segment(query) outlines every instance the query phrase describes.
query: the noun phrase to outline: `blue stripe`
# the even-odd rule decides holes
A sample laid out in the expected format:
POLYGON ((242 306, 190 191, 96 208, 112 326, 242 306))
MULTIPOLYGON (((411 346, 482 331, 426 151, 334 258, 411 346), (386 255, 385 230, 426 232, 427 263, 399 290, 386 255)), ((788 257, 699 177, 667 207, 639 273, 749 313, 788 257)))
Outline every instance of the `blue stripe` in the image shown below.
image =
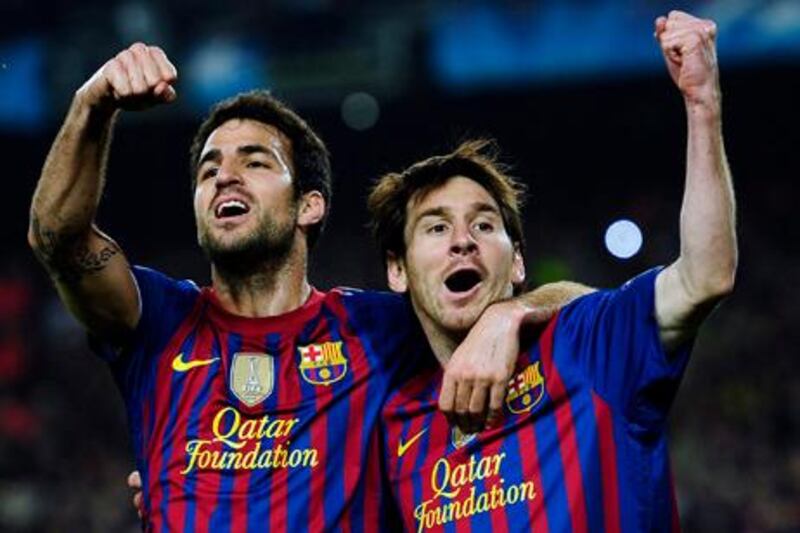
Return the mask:
POLYGON ((555 413, 555 402, 550 401, 541 412, 541 418, 535 426, 541 476, 542 480, 549 530, 556 532, 571 532, 572 528, 565 483, 565 474, 559 444, 555 413))
MULTIPOLYGON (((522 457, 530 453, 526 450, 522 450, 519 432, 524 431, 535 431, 534 422, 536 414, 527 417, 520 423, 516 416, 508 422, 512 424, 516 422, 516 427, 503 438, 503 444, 501 451, 505 452, 507 456, 503 459, 500 477, 505 481, 501 486, 505 489, 514 485, 519 485, 524 482, 533 480, 528 478, 529 473, 523 471, 522 457)), ((504 512, 506 525, 510 531, 519 530, 532 530, 533 518, 529 510, 530 502, 526 499, 518 501, 515 505, 505 505, 504 512)), ((541 487, 535 486, 536 495, 534 500, 542 504, 543 492, 541 487)))
MULTIPOLYGON (((311 478, 312 468, 303 468, 287 469, 287 521, 286 528, 294 533, 309 531, 309 516, 312 511, 309 507, 311 488, 311 478)), ((289 446, 293 449, 311 449, 313 444, 311 440, 311 429, 318 414, 316 410, 316 395, 313 386, 298 375, 302 398, 302 405, 296 413, 301 422, 295 433, 295 438, 289 446)), ((317 326, 319 320, 314 320, 305 326, 291 348, 290 360, 287 364, 292 372, 299 373, 300 355, 296 345, 307 345, 310 341, 310 337, 317 326)), ((325 468, 327 456, 321 456, 317 459, 321 462, 316 468, 325 468)))
POLYGON ((613 430, 616 447, 616 457, 618 476, 621 530, 625 532, 634 533, 641 530, 640 524, 643 519, 639 516, 642 508, 639 500, 646 496, 641 493, 647 486, 641 483, 647 476, 643 473, 641 468, 644 463, 640 456, 642 452, 638 443, 630 437, 629 430, 624 423, 620 423, 614 418, 613 430))
MULTIPOLYGON (((473 531, 491 531, 492 522, 491 521, 491 513, 487 511, 475 513, 470 521, 473 531)), ((486 480, 480 479, 476 479, 473 484, 475 488, 475 511, 478 510, 477 504, 481 495, 486 493, 487 485, 486 480)), ((472 454, 475 458, 476 464, 485 457, 482 449, 478 449, 472 454)), ((495 478, 493 475, 490 479, 493 484, 495 478)), ((465 486, 464 490, 470 487, 465 486)))
MULTIPOLYGON (((201 411, 207 406, 212 390, 212 383, 218 376, 217 372, 222 368, 221 359, 222 355, 218 337, 213 337, 210 357, 220 357, 220 362, 209 368, 201 389, 192 406, 187 424, 186 441, 198 438, 201 430, 200 423, 201 411)), ((196 504, 197 468, 185 475, 184 481, 185 491, 187 497, 186 510, 184 522, 184 531, 196 531, 196 504)))
POLYGON ((670 532, 672 524, 672 486, 670 482, 670 469, 666 436, 663 432, 661 437, 653 446, 650 456, 650 464, 652 469, 650 486, 653 494, 651 521, 650 527, 655 531, 670 532))
MULTIPOLYGON (((326 526, 332 526, 344 510, 345 503, 344 499, 346 495, 344 479, 345 455, 348 445, 352 444, 348 433, 350 410, 350 392, 353 386, 352 357, 343 342, 343 353, 348 362, 348 369, 346 375, 338 382, 330 386, 339 391, 334 397, 327 413, 327 440, 326 444, 327 452, 324 463, 325 473, 325 483, 323 501, 323 506, 326 526)), ((341 341, 339 319, 324 305, 322 310, 332 342, 341 341)), ((358 468, 363 472, 363 464, 358 464, 358 468)))
MULTIPOLYGON (((247 498, 248 513, 247 520, 247 532, 270 533, 270 496, 273 486, 273 477, 271 469, 253 469, 249 474, 247 498)), ((280 345, 281 337, 279 333, 271 333, 265 337, 265 353, 276 357, 277 372, 274 378, 273 391, 271 397, 274 401, 278 396, 282 385, 280 381, 280 345)), ((261 439, 262 452, 273 448, 273 439, 266 437, 261 439)))
MULTIPOLYGON (((237 471, 232 469, 223 469, 219 471, 220 479, 220 485, 217 497, 217 502, 210 518, 209 530, 218 533, 222 533, 229 532, 231 527, 231 505, 234 495, 233 488, 237 471)), ((228 359, 232 362, 233 354, 237 353, 241 348, 242 340, 241 335, 231 333, 228 339, 228 359)), ((223 444, 223 449, 227 446, 223 444)))
MULTIPOLYGON (((419 447, 417 459, 414 465, 414 472, 412 476, 413 484, 413 497, 414 507, 411 511, 416 511, 416 509, 423 501, 423 483, 430 480, 423 480, 421 475, 422 469, 426 459, 431 453, 431 446, 430 431, 426 431, 419 440, 419 447)), ((437 410, 433 410, 425 416, 422 428, 431 428, 433 419, 437 410)), ((426 507, 431 509, 433 502, 426 507)), ((422 397, 427 399, 427 394, 422 397)))
POLYGON ((582 482, 584 489, 585 505, 588 529, 592 531, 604 532, 603 492, 601 466, 601 459, 599 447, 599 432, 590 390, 582 386, 577 394, 573 395, 569 394, 578 447, 578 452, 582 482))

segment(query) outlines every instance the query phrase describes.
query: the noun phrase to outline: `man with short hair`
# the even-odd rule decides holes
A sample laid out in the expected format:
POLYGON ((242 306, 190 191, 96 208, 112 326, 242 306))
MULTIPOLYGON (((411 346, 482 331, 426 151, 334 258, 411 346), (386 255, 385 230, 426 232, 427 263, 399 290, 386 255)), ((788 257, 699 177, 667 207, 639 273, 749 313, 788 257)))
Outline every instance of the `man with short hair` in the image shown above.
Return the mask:
MULTIPOLYGON (((111 135, 119 110, 139 110, 175 99, 176 70, 159 48, 137 43, 107 62, 76 93, 64 123, 47 158, 32 201, 29 242, 51 276, 64 303, 89 331, 97 352, 107 359, 125 400, 133 446, 144 492, 142 512, 146 530, 216 531, 353 529, 375 531, 390 527, 382 495, 377 424, 382 403, 391 386, 414 367, 415 359, 397 357, 414 317, 400 296, 347 290, 317 291, 307 282, 307 256, 325 220, 330 199, 330 167, 326 146, 302 119, 263 90, 241 95, 216 105, 193 139, 191 165, 198 240, 211 262, 211 286, 201 289, 189 281, 177 281, 153 270, 129 265, 119 246, 95 226, 94 219, 102 191, 111 135)), ((451 407, 465 399, 475 406, 475 418, 464 412, 462 421, 485 417, 487 390, 505 386, 507 360, 486 361, 478 342, 473 344, 474 359, 485 364, 462 372, 468 382, 450 384, 451 407)))
POLYGON ((378 180, 368 199, 373 230, 386 261, 389 286, 409 296, 430 349, 426 368, 391 394, 384 409, 385 453, 390 484, 407 530, 540 531, 673 531, 679 529, 667 449, 666 418, 686 365, 695 331, 716 303, 732 290, 737 260, 732 186, 721 134, 721 113, 713 22, 674 11, 654 24, 671 76, 684 96, 688 123, 687 173, 681 217, 681 246, 679 258, 666 268, 647 271, 615 290, 598 291, 575 300, 556 315, 536 342, 523 346, 505 401, 505 415, 498 426, 476 434, 466 434, 451 426, 435 405, 443 370, 458 345, 481 331, 472 325, 490 303, 510 297, 524 279, 518 184, 500 170, 482 142, 466 143, 448 155, 433 157, 378 180))

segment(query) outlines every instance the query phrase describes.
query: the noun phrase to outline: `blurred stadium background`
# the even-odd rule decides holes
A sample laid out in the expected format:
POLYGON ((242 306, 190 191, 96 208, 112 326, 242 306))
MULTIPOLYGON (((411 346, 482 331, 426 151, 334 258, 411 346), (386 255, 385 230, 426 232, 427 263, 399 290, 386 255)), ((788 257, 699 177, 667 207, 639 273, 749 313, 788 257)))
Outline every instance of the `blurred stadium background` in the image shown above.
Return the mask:
POLYGON ((800 0, 659 1, 417 1, 281 0, 254 2, 3 0, 0 10, 0 138, 4 203, 0 213, 0 531, 137 531, 137 524, 123 480, 132 467, 122 406, 105 367, 89 354, 83 333, 63 309, 25 243, 29 201, 45 154, 76 88, 107 59, 135 40, 162 45, 179 69, 178 102, 166 108, 123 116, 117 130, 99 224, 119 241, 132 261, 155 266, 175 276, 208 281, 207 263, 195 245, 187 160, 190 135, 210 103, 241 90, 266 86, 290 102, 317 128, 332 150, 336 181, 332 220, 313 258, 312 279, 317 286, 349 285, 384 288, 380 263, 365 230, 364 197, 369 180, 473 136, 492 136, 531 191, 526 218, 529 276, 535 284, 566 277, 598 286, 617 285, 647 266, 672 261, 678 250, 678 218, 684 167, 684 120, 681 98, 669 79, 652 36, 652 19, 671 8, 687 9, 718 21, 727 146, 739 200, 740 267, 736 292, 710 319, 700 338, 672 416, 672 449, 682 522, 687 532, 800 532, 800 300, 797 204, 800 73, 800 0), (642 232, 641 249, 629 232, 610 236, 609 242, 629 247, 627 260, 612 255, 603 240, 607 227, 620 218, 633 221, 642 232))

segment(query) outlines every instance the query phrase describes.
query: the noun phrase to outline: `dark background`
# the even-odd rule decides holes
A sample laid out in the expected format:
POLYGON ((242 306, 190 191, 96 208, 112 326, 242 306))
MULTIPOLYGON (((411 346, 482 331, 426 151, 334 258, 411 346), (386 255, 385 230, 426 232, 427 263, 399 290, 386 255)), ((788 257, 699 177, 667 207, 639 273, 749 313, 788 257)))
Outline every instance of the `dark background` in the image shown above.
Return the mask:
MULTIPOLYGON (((26 244, 29 201, 46 153, 75 90, 102 62, 136 39, 162 45, 180 70, 179 102, 166 108, 120 117, 98 224, 119 241, 132 261, 205 283, 209 266, 195 244, 187 159, 190 138, 210 102, 250 87, 267 86, 291 103, 317 129, 332 151, 335 180, 332 217, 312 259, 311 281, 323 288, 339 285, 384 288, 383 272, 366 230, 363 205, 368 183, 384 172, 397 170, 476 135, 496 138, 506 161, 531 189, 525 216, 531 284, 567 278, 598 286, 615 286, 650 266, 672 262, 678 251, 678 222, 685 158, 685 123, 682 100, 669 79, 651 36, 652 19, 671 8, 666 2, 375 2, 329 1, 267 2, 257 7, 191 2, 56 2, 39 5, 13 0, 0 6, 0 143, 2 187, 0 214, 0 529, 4 531, 136 531, 136 521, 123 480, 132 466, 121 402, 105 367, 88 352, 83 332, 65 312, 26 244), (629 260, 616 259, 606 249, 602 237, 608 224, 623 217, 636 221, 645 236, 641 251, 629 260), (380 109, 376 123, 362 130, 348 126, 343 116, 363 118, 373 103, 380 109), (359 91, 371 95, 351 114, 341 111, 344 98, 359 91)), ((678 2, 719 22, 725 137, 737 195, 740 260, 736 291, 712 316, 703 329, 672 414, 671 451, 685 531, 797 531, 800 527, 800 435, 799 310, 800 224, 795 217, 800 79, 800 1, 746 3, 678 2)))

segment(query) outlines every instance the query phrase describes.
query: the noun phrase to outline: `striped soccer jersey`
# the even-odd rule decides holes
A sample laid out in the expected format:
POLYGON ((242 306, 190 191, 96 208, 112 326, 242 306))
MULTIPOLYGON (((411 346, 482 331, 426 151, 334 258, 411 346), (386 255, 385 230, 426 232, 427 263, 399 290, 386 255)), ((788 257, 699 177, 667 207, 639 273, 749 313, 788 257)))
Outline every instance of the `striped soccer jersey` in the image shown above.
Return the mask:
POLYGON ((311 531, 338 529, 353 531, 381 531, 389 528, 390 502, 381 473, 378 422, 383 401, 405 363, 395 356, 414 317, 402 296, 340 289, 324 293, 315 290, 303 307, 278 317, 246 318, 226 313, 210 288, 199 289, 189 281, 178 282, 150 269, 133 267, 142 301, 142 316, 129 346, 118 354, 105 345, 95 347, 108 360, 125 399, 136 463, 143 480, 146 531, 228 532, 311 531))
POLYGON ((654 288, 657 269, 636 277, 618 290, 594 292, 571 303, 550 321, 537 343, 520 355, 505 401, 503 420, 498 427, 468 436, 451 427, 436 406, 443 371, 430 352, 422 370, 389 396, 383 413, 384 445, 389 480, 406 529, 419 531, 630 532, 679 530, 665 437, 665 419, 689 357, 689 347, 669 356, 663 352, 654 315, 654 288))

